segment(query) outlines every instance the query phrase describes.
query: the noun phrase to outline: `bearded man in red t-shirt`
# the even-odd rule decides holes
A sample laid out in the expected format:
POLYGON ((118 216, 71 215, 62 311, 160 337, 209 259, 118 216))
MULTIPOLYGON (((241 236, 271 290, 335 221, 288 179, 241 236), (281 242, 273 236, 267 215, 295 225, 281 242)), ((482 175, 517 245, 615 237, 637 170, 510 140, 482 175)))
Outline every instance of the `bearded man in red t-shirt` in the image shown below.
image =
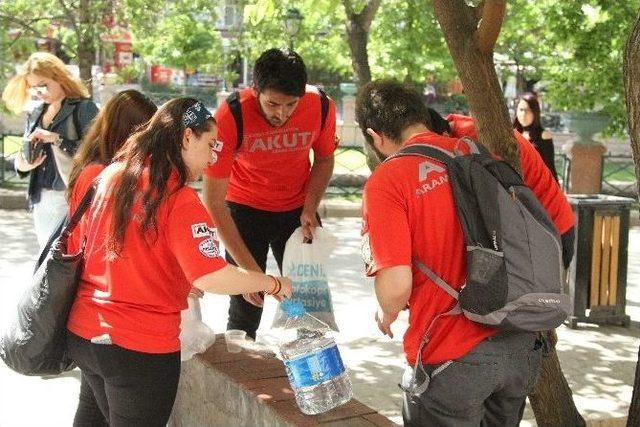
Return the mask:
MULTIPOLYGON (((416 156, 402 156, 382 163, 367 181, 363 196, 363 255, 367 275, 375 276, 375 290, 379 305, 376 315, 379 330, 392 337, 391 326, 401 310, 408 306, 409 326, 402 342, 409 367, 402 382, 407 390, 419 350, 424 370, 429 377, 426 390, 420 394, 406 392, 404 396, 403 416, 406 426, 517 426, 521 418, 526 396, 536 384, 541 357, 542 343, 533 332, 497 333, 496 329, 471 321, 462 314, 439 317, 456 305, 456 300, 411 264, 413 259, 418 259, 458 292, 466 280, 464 239, 445 165, 437 161, 416 156), (430 325, 428 343, 421 345, 423 337, 430 325)), ((357 119, 367 141, 382 160, 410 144, 427 144, 446 151, 468 153, 470 148, 461 137, 476 137, 472 118, 454 115, 444 119, 425 106, 419 94, 404 85, 392 81, 370 82, 359 92, 356 108, 357 119)), ((563 237, 565 266, 572 257, 573 215, 568 202, 537 152, 522 136, 516 133, 524 179, 546 210, 563 237)))
MULTIPOLYGON (((215 162, 204 173, 204 197, 205 203, 217 226, 218 234, 226 249, 228 261, 249 270, 262 271, 266 269, 267 254, 270 247, 281 271, 285 243, 296 228, 302 226, 306 238, 312 238, 314 228, 320 223, 316 212, 332 174, 334 165, 333 153, 336 147, 336 122, 334 102, 316 88, 307 84, 306 69, 302 58, 291 50, 269 49, 261 54, 256 62, 253 73, 253 86, 239 91, 219 107, 215 115, 218 126, 218 142, 213 149, 215 162), (313 150, 313 164, 309 159, 313 150)), ((254 339, 261 318, 263 301, 263 294, 252 294, 231 297, 227 329, 243 329, 254 339)))

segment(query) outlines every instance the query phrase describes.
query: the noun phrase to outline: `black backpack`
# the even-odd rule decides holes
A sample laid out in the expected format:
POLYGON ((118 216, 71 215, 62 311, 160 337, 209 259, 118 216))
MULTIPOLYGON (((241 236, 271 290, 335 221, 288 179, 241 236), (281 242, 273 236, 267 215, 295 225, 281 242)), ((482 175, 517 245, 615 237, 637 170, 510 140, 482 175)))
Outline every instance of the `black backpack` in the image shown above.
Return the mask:
MULTIPOLYGON (((236 124, 237 138, 236 151, 239 149, 243 141, 243 119, 240 101, 240 95, 238 91, 234 91, 226 100, 236 124)), ((329 99, 325 92, 322 89, 318 88, 321 105, 321 130, 323 129, 328 114, 329 106, 329 99)))
MULTIPOLYGON (((432 281, 458 301, 452 309, 436 317, 427 329, 419 348, 416 369, 421 369, 421 352, 428 341, 431 328, 440 317, 461 313, 471 320, 503 330, 528 331, 544 331, 556 328, 566 319, 570 310, 570 300, 564 289, 562 278, 563 271, 561 239, 554 224, 536 197, 520 176, 507 162, 494 158, 484 146, 466 138, 460 141, 466 143, 473 152, 467 156, 425 144, 407 145, 390 158, 405 156, 419 156, 445 163, 447 178, 452 188, 456 209, 463 231, 466 249, 467 279, 459 293, 417 258, 412 263, 432 281)), ((426 388, 426 384, 416 385, 415 376, 410 393, 421 394, 426 388)), ((446 362, 431 375, 435 375, 450 364, 446 362)))

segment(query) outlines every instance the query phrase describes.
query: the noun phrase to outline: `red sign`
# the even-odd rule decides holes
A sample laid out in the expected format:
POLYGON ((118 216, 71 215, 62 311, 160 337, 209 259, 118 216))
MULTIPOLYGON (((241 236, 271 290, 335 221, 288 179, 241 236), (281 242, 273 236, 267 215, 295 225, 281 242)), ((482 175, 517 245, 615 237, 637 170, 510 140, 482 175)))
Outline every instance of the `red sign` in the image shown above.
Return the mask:
POLYGON ((150 82, 154 84, 169 84, 171 81, 173 71, 169 68, 158 65, 152 65, 150 68, 150 82))

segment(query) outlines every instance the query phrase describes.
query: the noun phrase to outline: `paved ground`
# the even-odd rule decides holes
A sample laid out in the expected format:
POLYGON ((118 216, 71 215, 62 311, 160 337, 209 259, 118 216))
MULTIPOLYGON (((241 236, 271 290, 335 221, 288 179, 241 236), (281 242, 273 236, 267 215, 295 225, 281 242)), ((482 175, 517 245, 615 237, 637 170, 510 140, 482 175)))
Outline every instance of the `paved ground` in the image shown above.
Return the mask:
MULTIPOLYGON (((339 244, 331 260, 331 284, 337 321, 342 330, 338 337, 345 364, 349 367, 357 398, 400 423, 400 393, 397 385, 403 365, 401 354, 401 335, 406 326, 406 316, 394 325, 395 339, 390 339, 380 335, 373 321, 374 299, 371 281, 362 277, 359 256, 359 220, 355 218, 325 220, 326 226, 338 236, 339 244)), ((560 327, 558 349, 565 374, 572 388, 579 409, 589 420, 625 416, 632 391, 632 383, 638 350, 640 330, 636 324, 630 328, 583 325, 577 331, 560 327)), ((30 378, 17 375, 0 363, 0 427, 45 426, 70 426, 74 414, 79 384, 78 371, 73 371, 62 377, 50 379, 30 378)), ((6 324, 21 290, 21 281, 25 281, 31 272, 36 244, 30 218, 25 212, 0 210, 0 327, 6 324)), ((640 322, 640 228, 633 228, 630 238, 628 307, 627 311, 635 322, 640 322)), ((226 324, 227 297, 208 295, 203 299, 203 315, 206 322, 217 332, 222 332, 226 324)), ((267 304, 259 336, 268 336, 269 328, 275 309, 275 303, 271 299, 267 304)), ((527 409, 522 426, 534 426, 532 413, 527 409)))

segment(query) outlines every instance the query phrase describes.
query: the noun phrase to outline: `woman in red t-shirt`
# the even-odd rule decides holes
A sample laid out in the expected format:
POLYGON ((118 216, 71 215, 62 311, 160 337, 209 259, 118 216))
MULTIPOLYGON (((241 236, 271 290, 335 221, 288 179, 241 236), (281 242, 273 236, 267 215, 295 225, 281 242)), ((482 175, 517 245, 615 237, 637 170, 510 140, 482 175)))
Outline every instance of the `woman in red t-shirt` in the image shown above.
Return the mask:
MULTIPOLYGON (((192 286, 202 290, 220 294, 239 294, 264 291, 279 297, 291 296, 291 281, 283 277, 278 278, 228 265, 220 255, 216 230, 197 194, 187 183, 200 177, 203 171, 213 160, 212 151, 215 146, 216 123, 203 104, 190 97, 170 100, 160 108, 145 127, 133 134, 118 153, 114 162, 103 171, 91 206, 80 223, 85 245, 85 263, 78 290, 67 324, 69 354, 82 371, 81 387, 90 388, 110 426, 164 426, 168 420, 176 394, 180 370, 180 311, 187 307, 187 297, 192 286)), ((79 406, 76 425, 86 423, 79 406)))
MULTIPOLYGON (((66 195, 69 204, 68 213, 69 218, 73 215, 80 201, 90 186, 92 182, 113 159, 116 153, 132 133, 142 125, 148 122, 157 110, 156 106, 148 97, 136 90, 131 89, 117 93, 103 106, 88 130, 74 158, 66 195)), ((67 248, 70 254, 77 252, 81 230, 77 228, 69 238, 67 248)))

